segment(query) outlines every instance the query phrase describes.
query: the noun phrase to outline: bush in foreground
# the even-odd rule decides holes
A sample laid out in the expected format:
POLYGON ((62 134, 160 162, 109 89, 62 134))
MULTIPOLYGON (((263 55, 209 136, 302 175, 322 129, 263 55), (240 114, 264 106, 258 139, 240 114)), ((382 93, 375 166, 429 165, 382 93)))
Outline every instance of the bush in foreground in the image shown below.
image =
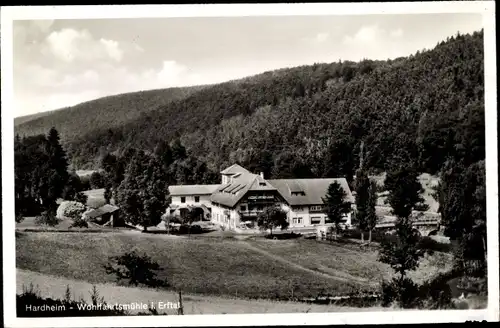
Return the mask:
POLYGON ((87 221, 81 218, 76 218, 71 225, 70 228, 87 228, 89 227, 87 221))
POLYGON ((45 225, 53 227, 57 225, 60 221, 52 211, 45 211, 35 218, 35 223, 38 225, 45 225))
POLYGON ((136 285, 143 284, 149 287, 164 287, 169 285, 165 279, 164 281, 157 279, 155 271, 161 270, 159 264, 151 259, 147 254, 141 255, 137 254, 134 250, 133 252, 128 252, 121 256, 110 257, 110 264, 103 265, 108 274, 114 274, 118 280, 128 280, 129 285, 136 285))

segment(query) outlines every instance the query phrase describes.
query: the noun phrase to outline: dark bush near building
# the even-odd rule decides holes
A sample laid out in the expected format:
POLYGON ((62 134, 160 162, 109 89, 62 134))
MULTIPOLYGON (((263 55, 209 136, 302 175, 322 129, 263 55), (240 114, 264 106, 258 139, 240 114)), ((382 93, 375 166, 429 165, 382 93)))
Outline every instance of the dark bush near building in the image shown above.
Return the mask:
POLYGON ((418 246, 419 248, 428 252, 431 254, 435 251, 440 252, 451 252, 452 250, 452 244, 448 244, 440 243, 437 241, 427 236, 425 236, 420 238, 418 246))
POLYGON ((74 220, 70 227, 71 228, 87 228, 89 227, 87 221, 81 218, 78 218, 74 220))
POLYGON ((57 225, 60 221, 52 211, 45 211, 40 214, 40 215, 36 217, 35 222, 38 225, 45 225, 50 226, 52 227, 57 225))
POLYGON ((289 239, 293 239, 298 238, 302 236, 302 234, 298 233, 290 232, 292 233, 275 233, 271 235, 271 234, 265 236, 266 239, 281 240, 289 239))

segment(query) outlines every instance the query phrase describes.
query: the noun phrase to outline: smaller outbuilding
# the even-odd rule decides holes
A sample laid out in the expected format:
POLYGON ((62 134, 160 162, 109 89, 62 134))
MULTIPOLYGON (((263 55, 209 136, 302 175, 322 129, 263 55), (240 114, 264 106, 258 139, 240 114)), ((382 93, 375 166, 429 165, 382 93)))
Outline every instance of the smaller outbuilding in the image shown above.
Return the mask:
POLYGON ((120 226, 124 226, 124 223, 119 214, 120 214, 119 208, 113 205, 107 204, 95 209, 92 209, 84 213, 82 217, 87 221, 95 222, 96 223, 102 225, 116 227, 120 226))

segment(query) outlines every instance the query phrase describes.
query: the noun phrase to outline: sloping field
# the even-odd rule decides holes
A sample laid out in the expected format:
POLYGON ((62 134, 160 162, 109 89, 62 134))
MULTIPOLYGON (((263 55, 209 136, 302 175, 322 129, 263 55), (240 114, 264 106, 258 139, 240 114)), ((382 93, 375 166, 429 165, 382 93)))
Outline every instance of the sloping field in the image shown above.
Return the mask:
MULTIPOLYGON (((269 240, 262 239, 253 241, 252 245, 265 251, 272 256, 277 256, 285 258, 294 263, 299 263, 303 266, 313 270, 339 277, 351 282, 356 282, 362 285, 378 285, 383 280, 391 277, 392 271, 388 265, 381 263, 377 261, 378 253, 375 249, 367 249, 363 251, 356 250, 353 246, 346 246, 324 243, 320 243, 313 240, 269 240)), ((420 283, 441 272, 445 272, 451 269, 452 257, 450 254, 436 252, 431 256, 427 255, 421 260, 419 268, 415 271, 408 273, 416 282, 420 283)))
MULTIPOLYGON (((118 255, 135 248, 140 252, 146 252, 164 268, 158 276, 169 280, 173 288, 193 293, 275 299, 280 298, 287 298, 293 295, 299 297, 315 297, 324 290, 334 294, 351 292, 353 284, 344 281, 313 275, 309 272, 272 259, 250 249, 230 239, 208 238, 170 238, 166 236, 151 236, 138 233, 108 233, 96 234, 46 233, 27 233, 19 236, 16 243, 17 259, 16 267, 41 273, 97 283, 114 282, 114 277, 107 274, 102 266, 108 262, 108 256, 118 255)), ((367 268, 373 263, 366 263, 367 268)))
POLYGON ((351 251, 347 252, 340 247, 332 246, 321 253, 311 252, 309 256, 303 256, 297 253, 314 245, 307 243, 288 250, 283 248, 282 260, 267 256, 245 244, 255 241, 243 242, 226 238, 174 238, 163 235, 147 235, 133 232, 92 234, 88 233, 61 233, 39 232, 18 234, 16 245, 17 257, 17 268, 24 269, 46 274, 98 283, 115 282, 114 277, 107 274, 102 266, 108 262, 108 256, 119 255, 133 249, 146 253, 159 263, 164 270, 158 273, 159 278, 167 278, 173 288, 189 293, 255 298, 276 299, 285 299, 291 297, 314 297, 321 293, 342 294, 361 289, 371 289, 372 285, 366 278, 366 273, 381 265, 371 256, 364 256, 362 252, 351 251), (342 255, 342 263, 333 266, 337 253, 342 255), (330 272, 320 272, 319 266, 329 267, 330 272), (350 261, 357 264, 343 266, 350 261), (328 255, 332 259, 323 260, 328 255))
MULTIPOLYGON (((263 313, 303 313, 367 311, 382 311, 395 310, 391 308, 375 307, 363 308, 328 305, 309 304, 294 302, 283 302, 263 300, 253 300, 196 295, 192 294, 183 294, 184 315, 205 314, 216 314, 263 313)), ((81 298, 90 303, 90 292, 93 286, 89 282, 41 274, 31 271, 17 269, 17 293, 23 293, 23 288, 32 284, 40 293, 43 297, 64 298, 66 286, 70 286, 71 298, 78 300, 81 298)), ((152 303, 158 307, 159 302, 168 303, 178 303, 178 294, 172 291, 158 291, 153 289, 118 286, 114 284, 107 283, 105 284, 95 284, 99 294, 109 304, 130 304, 134 303, 147 304, 152 303)), ((158 311, 169 315, 175 314, 176 310, 171 307, 158 311)))

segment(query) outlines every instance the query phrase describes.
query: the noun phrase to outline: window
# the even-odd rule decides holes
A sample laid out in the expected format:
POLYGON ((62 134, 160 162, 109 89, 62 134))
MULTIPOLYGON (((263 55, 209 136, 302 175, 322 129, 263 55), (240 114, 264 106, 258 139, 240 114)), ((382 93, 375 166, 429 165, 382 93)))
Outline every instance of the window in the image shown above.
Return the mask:
POLYGON ((185 203, 186 201, 186 197, 181 197, 181 203, 185 203))
POLYGON ((311 224, 320 224, 321 222, 321 217, 311 217, 311 224))
POLYGON ((245 205, 241 205, 240 207, 241 211, 246 211, 246 206, 245 205))
POLYGON ((302 224, 303 222, 303 218, 299 217, 295 218, 293 218, 293 224, 302 224))
POLYGON ((266 183, 264 182, 260 182, 259 185, 262 186, 266 186, 266 183))
POLYGON ((193 197, 195 198, 195 202, 198 203, 200 201, 200 197, 198 196, 193 197))
POLYGON ((320 205, 314 205, 310 207, 310 210, 313 211, 320 211, 322 210, 322 206, 320 205))

